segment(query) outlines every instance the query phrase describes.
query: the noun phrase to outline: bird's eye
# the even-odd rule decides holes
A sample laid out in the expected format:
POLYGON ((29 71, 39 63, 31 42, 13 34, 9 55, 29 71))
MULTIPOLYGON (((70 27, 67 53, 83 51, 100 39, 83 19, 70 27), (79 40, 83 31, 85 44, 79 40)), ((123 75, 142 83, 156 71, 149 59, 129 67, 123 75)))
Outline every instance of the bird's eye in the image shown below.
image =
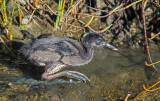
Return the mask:
POLYGON ((99 38, 97 39, 96 40, 96 44, 99 45, 101 43, 102 39, 103 38, 99 38))

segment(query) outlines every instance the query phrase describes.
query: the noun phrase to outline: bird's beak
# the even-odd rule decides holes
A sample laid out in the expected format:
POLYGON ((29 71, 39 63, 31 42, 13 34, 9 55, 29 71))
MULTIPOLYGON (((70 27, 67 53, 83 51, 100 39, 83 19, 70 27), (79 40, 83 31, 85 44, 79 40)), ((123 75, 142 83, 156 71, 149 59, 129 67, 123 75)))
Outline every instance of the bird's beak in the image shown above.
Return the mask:
POLYGON ((106 47, 116 51, 117 51, 119 50, 110 44, 106 42, 105 41, 105 45, 106 47))

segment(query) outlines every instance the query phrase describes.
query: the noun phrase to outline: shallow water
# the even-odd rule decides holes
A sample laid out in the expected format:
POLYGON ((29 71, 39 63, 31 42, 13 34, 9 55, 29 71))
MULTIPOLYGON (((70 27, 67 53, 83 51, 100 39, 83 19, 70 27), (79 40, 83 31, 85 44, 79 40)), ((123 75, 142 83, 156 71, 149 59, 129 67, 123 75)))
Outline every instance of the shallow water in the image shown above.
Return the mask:
MULTIPOLYGON (((24 70, 20 69, 19 62, 13 61, 8 55, 8 59, 2 52, 0 55, 1 56, 0 63, 0 101, 6 101, 10 100, 19 101, 33 101, 31 100, 40 101, 44 101, 42 100, 49 101, 120 101, 124 99, 126 95, 130 93, 131 95, 128 99, 133 99, 137 95, 143 90, 142 84, 148 85, 148 84, 156 81, 160 76, 160 72, 156 72, 150 67, 145 67, 145 61, 147 61, 147 55, 144 51, 140 50, 121 49, 117 52, 109 50, 100 50, 96 51, 93 60, 87 65, 82 66, 78 67, 71 67, 66 69, 70 70, 74 70, 83 73, 88 76, 91 81, 86 83, 80 82, 73 79, 65 78, 65 77, 52 80, 48 81, 38 80, 29 74, 24 70)), ((152 60, 158 61, 160 58, 159 50, 151 50, 152 60)), ((160 70, 160 66, 158 63, 156 66, 158 70, 160 70)), ((37 71, 32 71, 33 75, 37 75, 37 71)), ((151 101, 151 98, 148 100, 144 97, 145 101, 151 101)), ((153 99, 155 100, 159 98, 155 96, 153 99)), ((27 64, 31 68, 35 68, 27 64)), ((23 67, 26 68, 28 67, 23 67)))

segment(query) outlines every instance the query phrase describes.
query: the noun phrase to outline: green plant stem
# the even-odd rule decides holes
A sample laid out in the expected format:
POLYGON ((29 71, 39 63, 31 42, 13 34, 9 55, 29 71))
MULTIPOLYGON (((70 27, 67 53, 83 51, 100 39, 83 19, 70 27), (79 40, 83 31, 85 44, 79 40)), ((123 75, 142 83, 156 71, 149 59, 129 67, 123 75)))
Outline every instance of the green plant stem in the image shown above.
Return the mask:
POLYGON ((74 5, 73 4, 73 0, 70 0, 70 6, 74 5))
MULTIPOLYGON (((12 12, 11 19, 10 17, 9 27, 8 25, 9 32, 10 40, 12 40, 12 33, 11 28, 12 24, 12 20, 15 8, 15 5, 14 6, 12 12)), ((16 0, 15 1, 15 3, 16 5, 16 0)))
POLYGON ((84 26, 87 27, 88 27, 93 20, 94 17, 92 16, 88 23, 84 26))
POLYGON ((59 0, 59 4, 58 11, 59 9, 58 15, 56 19, 56 29, 58 29, 58 25, 60 24, 60 20, 62 19, 60 19, 62 16, 62 10, 63 0, 59 0))
POLYGON ((6 6, 6 4, 5 0, 2 0, 3 4, 4 9, 3 7, 4 19, 4 23, 7 23, 8 20, 7 19, 6 6))

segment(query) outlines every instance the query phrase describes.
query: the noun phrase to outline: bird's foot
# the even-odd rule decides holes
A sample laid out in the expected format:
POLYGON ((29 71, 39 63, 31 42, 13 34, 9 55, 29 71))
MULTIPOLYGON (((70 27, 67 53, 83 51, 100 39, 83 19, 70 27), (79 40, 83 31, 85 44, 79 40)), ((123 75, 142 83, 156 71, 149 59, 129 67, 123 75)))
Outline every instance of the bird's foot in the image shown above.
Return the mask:
POLYGON ((58 77, 65 76, 69 77, 70 78, 74 78, 84 82, 89 81, 90 82, 89 78, 83 74, 75 71, 64 71, 50 75, 49 74, 45 72, 42 74, 42 78, 48 80, 50 80, 58 77))
POLYGON ((89 78, 83 74, 79 72, 73 71, 63 71, 67 73, 65 75, 68 77, 77 79, 84 82, 89 81, 90 82, 89 78))

